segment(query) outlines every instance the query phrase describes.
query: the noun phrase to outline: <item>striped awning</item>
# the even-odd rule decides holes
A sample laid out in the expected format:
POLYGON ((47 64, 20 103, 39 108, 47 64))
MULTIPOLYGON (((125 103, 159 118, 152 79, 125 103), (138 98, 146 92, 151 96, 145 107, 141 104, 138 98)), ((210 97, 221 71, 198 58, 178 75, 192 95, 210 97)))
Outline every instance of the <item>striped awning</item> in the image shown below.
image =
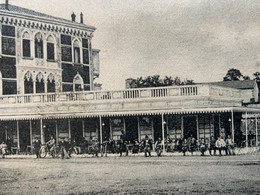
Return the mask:
POLYGON ((9 115, 0 116, 0 120, 5 120, 3 121, 12 120, 29 120, 50 119, 55 119, 76 118, 83 118, 104 117, 108 117, 129 116, 160 115, 163 114, 167 115, 172 114, 193 114, 214 113, 235 112, 245 113, 252 114, 260 114, 260 108, 237 107, 223 107, 219 108, 192 108, 191 109, 185 108, 181 109, 157 110, 136 110, 116 112, 115 111, 111 112, 108 111, 91 113, 89 112, 61 113, 43 114, 45 113, 40 114, 38 113, 34 115, 30 114, 26 115, 26 114, 14 116, 15 115, 9 115))

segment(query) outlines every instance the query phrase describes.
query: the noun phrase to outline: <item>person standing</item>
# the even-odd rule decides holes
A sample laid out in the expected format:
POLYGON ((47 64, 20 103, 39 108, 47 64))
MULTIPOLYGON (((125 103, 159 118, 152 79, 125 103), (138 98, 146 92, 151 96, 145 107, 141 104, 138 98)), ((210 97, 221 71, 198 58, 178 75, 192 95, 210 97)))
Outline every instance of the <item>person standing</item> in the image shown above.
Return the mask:
POLYGON ((234 144, 232 140, 230 135, 229 134, 227 140, 226 138, 226 142, 227 154, 230 155, 235 155, 234 150, 234 144))
POLYGON ((209 152, 211 156, 212 154, 212 149, 214 151, 214 155, 216 155, 216 144, 215 146, 216 142, 216 138, 215 140, 214 136, 211 136, 211 137, 209 145, 209 152))
POLYGON ((69 159, 69 156, 67 151, 68 143, 63 139, 65 138, 61 138, 61 142, 60 140, 59 145, 61 152, 61 158, 64 159, 64 158, 69 159))
POLYGON ((155 144, 155 150, 157 154, 158 157, 160 157, 163 150, 163 146, 161 138, 158 138, 158 139, 155 144))
POLYGON ((183 156, 185 156, 187 151, 188 151, 188 143, 187 139, 184 139, 182 143, 182 148, 183 156))
POLYGON ((36 158, 40 158, 40 154, 41 142, 38 138, 37 136, 33 144, 36 156, 36 158))

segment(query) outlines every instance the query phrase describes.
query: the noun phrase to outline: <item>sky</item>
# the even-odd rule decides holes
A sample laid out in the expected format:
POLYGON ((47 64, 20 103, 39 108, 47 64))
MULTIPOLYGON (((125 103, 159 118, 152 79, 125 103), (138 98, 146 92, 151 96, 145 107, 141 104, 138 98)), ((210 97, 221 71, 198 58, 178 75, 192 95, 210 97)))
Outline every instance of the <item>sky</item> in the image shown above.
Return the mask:
POLYGON ((76 13, 78 22, 80 12, 84 13, 84 23, 96 27, 92 43, 93 48, 100 49, 100 77, 94 82, 102 83, 102 90, 116 90, 125 88, 125 79, 158 74, 162 77, 167 76, 178 76, 184 79, 192 79, 196 83, 202 82, 221 81, 230 68, 237 68, 244 74, 253 78, 253 73, 260 70, 260 0, 160 0, 54 0, 9 0, 10 4, 16 5, 66 19, 70 19, 72 12, 76 13))

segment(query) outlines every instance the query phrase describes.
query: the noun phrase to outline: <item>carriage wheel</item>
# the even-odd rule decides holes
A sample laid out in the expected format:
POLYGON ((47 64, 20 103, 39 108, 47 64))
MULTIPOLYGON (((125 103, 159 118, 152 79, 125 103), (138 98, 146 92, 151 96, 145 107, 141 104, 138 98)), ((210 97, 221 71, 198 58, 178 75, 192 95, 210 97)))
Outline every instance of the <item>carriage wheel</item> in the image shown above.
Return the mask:
POLYGON ((39 152, 39 154, 40 158, 45 158, 47 153, 46 148, 42 147, 39 152))

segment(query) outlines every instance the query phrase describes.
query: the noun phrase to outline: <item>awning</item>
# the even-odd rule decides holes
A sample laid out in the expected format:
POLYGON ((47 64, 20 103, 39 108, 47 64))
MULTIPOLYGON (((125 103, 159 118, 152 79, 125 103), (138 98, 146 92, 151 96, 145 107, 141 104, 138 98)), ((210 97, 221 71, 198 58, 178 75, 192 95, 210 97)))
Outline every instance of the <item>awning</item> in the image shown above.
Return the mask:
POLYGON ((160 115, 163 114, 194 114, 213 113, 236 112, 252 114, 260 114, 260 108, 237 107, 236 107, 223 107, 219 108, 194 108, 190 109, 186 108, 181 109, 157 110, 137 110, 133 111, 133 110, 118 112, 113 111, 113 112, 106 111, 102 112, 88 113, 90 112, 58 113, 53 113, 49 114, 45 113, 41 114, 38 113, 34 115, 30 114, 27 115, 25 114, 17 116, 11 115, 7 116, 9 115, 0 116, 0 120, 4 121, 11 120, 29 120, 50 119, 55 119, 76 118, 83 118, 104 117, 108 117, 129 116, 160 115))

